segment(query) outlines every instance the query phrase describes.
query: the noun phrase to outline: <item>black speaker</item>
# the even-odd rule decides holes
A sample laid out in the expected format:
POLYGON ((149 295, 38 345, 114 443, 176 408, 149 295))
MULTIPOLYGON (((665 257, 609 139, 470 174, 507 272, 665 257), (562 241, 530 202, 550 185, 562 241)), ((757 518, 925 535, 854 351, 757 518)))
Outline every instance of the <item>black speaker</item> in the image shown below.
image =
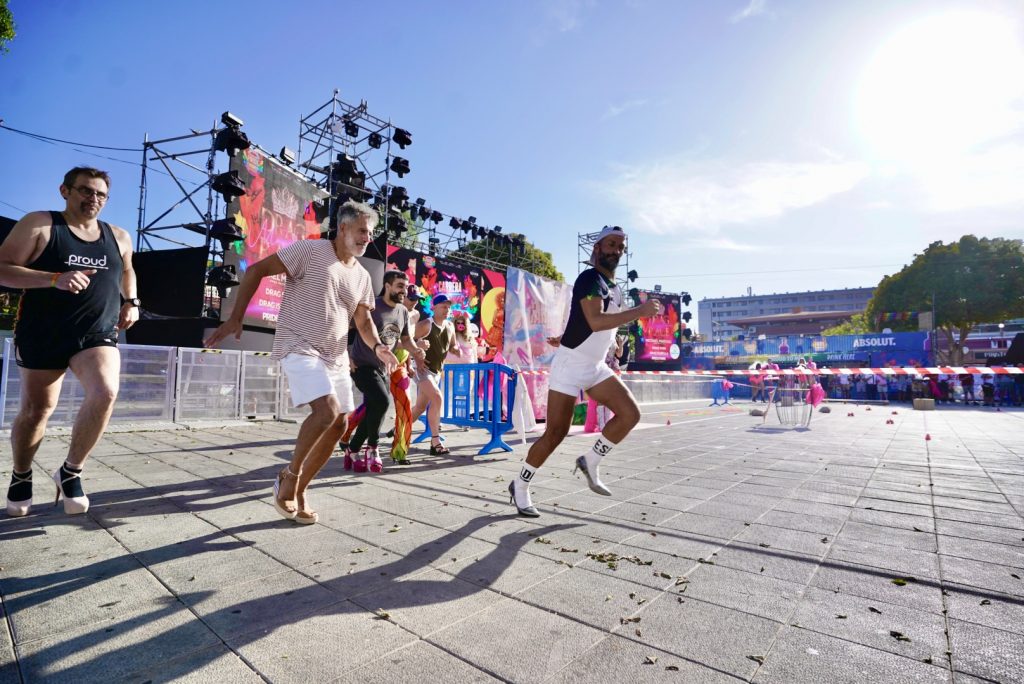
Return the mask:
POLYGON ((206 270, 208 251, 205 247, 135 252, 132 257, 138 284, 138 295, 145 311, 163 316, 188 317, 199 317, 203 313, 206 270))

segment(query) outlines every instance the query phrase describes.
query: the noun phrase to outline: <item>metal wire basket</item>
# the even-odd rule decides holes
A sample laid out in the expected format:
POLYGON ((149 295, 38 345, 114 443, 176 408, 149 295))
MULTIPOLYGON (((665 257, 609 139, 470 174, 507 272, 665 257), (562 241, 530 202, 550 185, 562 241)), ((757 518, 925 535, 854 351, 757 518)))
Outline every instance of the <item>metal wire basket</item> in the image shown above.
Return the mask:
MULTIPOLYGON (((788 385, 784 382, 779 386, 769 390, 769 404, 774 404, 779 421, 781 425, 795 427, 809 427, 814 411, 814 406, 806 401, 808 391, 807 387, 788 385)), ((767 419, 768 411, 765 411, 764 423, 767 419)))

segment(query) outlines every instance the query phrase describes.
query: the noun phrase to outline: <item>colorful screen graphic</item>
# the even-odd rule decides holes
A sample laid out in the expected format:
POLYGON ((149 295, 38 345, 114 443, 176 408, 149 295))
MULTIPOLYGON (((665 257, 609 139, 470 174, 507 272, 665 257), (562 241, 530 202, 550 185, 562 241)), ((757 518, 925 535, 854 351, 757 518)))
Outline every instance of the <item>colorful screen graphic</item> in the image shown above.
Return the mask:
POLYGON ((683 328, 680 311, 680 299, 678 295, 665 294, 645 291, 639 291, 640 304, 650 299, 657 299, 661 304, 661 313, 657 316, 638 319, 635 326, 636 361, 646 363, 666 363, 678 366, 681 353, 681 336, 683 328))
POLYGON ((405 248, 388 245, 387 268, 404 272, 418 289, 419 301, 417 306, 425 316, 431 316, 431 301, 436 294, 444 294, 452 301, 451 316, 465 315, 479 328, 479 336, 486 344, 486 352, 481 356, 480 361, 490 361, 499 357, 503 344, 505 275, 501 273, 475 267, 459 262, 429 255, 405 248))
MULTIPOLYGON (((313 202, 327 197, 327 193, 261 150, 254 147, 239 153, 231 160, 230 169, 237 170, 246 188, 246 194, 228 205, 228 216, 233 218, 245 234, 245 240, 233 243, 225 255, 225 264, 236 266, 239 280, 248 266, 301 239, 319 239, 322 229, 315 217, 313 202)), ((284 275, 263 278, 242 319, 244 324, 272 329, 276 327, 285 281, 284 275)), ((222 308, 222 317, 233 310, 235 287, 222 308)))

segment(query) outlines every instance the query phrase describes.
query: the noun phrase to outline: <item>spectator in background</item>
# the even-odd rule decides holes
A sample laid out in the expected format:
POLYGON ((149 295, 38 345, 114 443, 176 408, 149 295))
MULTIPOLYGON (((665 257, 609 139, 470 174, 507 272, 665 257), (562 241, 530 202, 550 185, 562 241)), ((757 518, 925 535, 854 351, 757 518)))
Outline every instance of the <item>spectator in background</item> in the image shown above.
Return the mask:
POLYGON ((872 373, 867 375, 865 379, 866 389, 866 399, 870 401, 878 400, 877 376, 872 373))
POLYGON ((994 379, 991 374, 987 373, 983 375, 982 382, 983 406, 995 406, 995 388, 994 379))
POLYGON ((837 387, 839 399, 850 399, 851 379, 850 374, 843 373, 838 376, 837 387))
POLYGON ((949 403, 950 399, 950 392, 949 375, 942 373, 944 374, 939 374, 937 383, 939 395, 937 399, 943 403, 949 403))
POLYGON ((967 373, 960 376, 961 384, 963 391, 963 402, 967 406, 969 401, 971 405, 978 406, 975 394, 975 388, 974 377, 972 373, 967 373))

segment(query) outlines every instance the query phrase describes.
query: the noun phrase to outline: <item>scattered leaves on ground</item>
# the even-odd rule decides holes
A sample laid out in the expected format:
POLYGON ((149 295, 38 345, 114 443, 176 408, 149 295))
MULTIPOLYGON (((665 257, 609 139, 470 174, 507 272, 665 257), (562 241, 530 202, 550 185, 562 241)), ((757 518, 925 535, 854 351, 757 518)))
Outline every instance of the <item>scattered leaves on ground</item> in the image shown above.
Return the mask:
POLYGON ((890 630, 889 634, 898 641, 905 642, 909 642, 912 640, 906 636, 901 632, 894 630, 890 630))
POLYGON ((537 537, 534 541, 534 543, 550 545, 552 542, 550 538, 542 537, 537 537))
POLYGON ((980 603, 979 605, 984 606, 991 605, 991 601, 987 599, 983 599, 980 603))
POLYGON ((390 619, 390 614, 382 609, 378 609, 374 614, 376 619, 385 620, 390 619))
POLYGON ((871 612, 877 614, 882 614, 882 611, 879 610, 873 607, 869 606, 868 609, 871 612))
POLYGON ((354 554, 363 553, 367 551, 367 549, 363 547, 359 547, 350 551, 350 553, 354 554))
POLYGON ((626 618, 620 618, 620 624, 625 625, 631 623, 639 623, 642 619, 639 617, 630 617, 626 618))
POLYGON ((904 586, 908 583, 905 579, 899 578, 894 578, 890 580, 892 584, 896 585, 897 586, 904 586))
POLYGON ((836 619, 840 619, 844 620, 847 619, 848 616, 844 614, 836 614, 836 619))
POLYGON ((679 671, 679 667, 675 665, 669 665, 665 667, 666 672, 667 671, 679 671))
POLYGON ((764 660, 764 655, 746 655, 747 659, 751 660, 759 664, 763 664, 764 660))
POLYGON ((656 664, 658 657, 656 656, 646 656, 644 660, 644 665, 649 665, 656 664))
POLYGON ((565 553, 575 553, 579 551, 579 549, 578 548, 574 548, 560 547, 558 552, 565 553))
POLYGON ((758 545, 763 548, 770 548, 770 545, 766 543, 760 542, 758 545))

